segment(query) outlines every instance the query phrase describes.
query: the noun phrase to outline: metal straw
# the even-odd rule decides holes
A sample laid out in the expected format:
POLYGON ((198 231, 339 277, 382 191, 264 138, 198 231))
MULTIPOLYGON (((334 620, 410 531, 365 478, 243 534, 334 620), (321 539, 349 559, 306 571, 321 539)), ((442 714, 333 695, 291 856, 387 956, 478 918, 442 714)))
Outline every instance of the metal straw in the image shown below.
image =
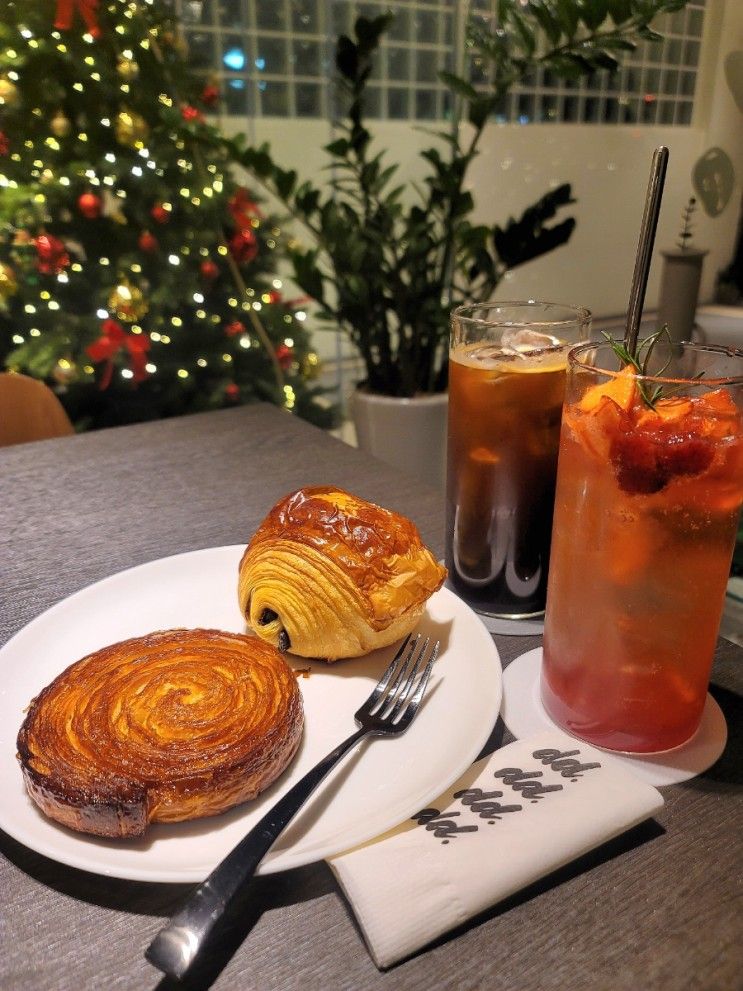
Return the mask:
POLYGON ((624 345, 629 354, 634 354, 638 336, 660 208, 669 154, 668 148, 663 145, 654 150, 646 198, 628 307, 624 345))

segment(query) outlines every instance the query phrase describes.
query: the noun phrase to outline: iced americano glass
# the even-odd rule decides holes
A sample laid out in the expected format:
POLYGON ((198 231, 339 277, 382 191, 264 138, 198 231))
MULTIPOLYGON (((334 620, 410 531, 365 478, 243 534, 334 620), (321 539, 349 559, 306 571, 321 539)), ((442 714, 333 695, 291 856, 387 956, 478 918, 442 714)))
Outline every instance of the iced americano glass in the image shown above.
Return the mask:
POLYGON ((589 335, 591 317, 583 308, 545 302, 529 301, 475 304, 458 308, 452 315, 450 341, 447 488, 447 565, 450 583, 459 595, 481 614, 511 618, 539 617, 544 612, 561 413, 564 395, 567 354, 569 348, 589 335))
POLYGON ((559 725, 580 738, 609 749, 640 753, 663 752, 691 739, 701 720, 722 612, 743 495, 743 352, 718 347, 658 342, 646 377, 623 365, 609 344, 585 345, 571 352, 561 436, 550 573, 545 622, 541 692, 546 710, 559 725))

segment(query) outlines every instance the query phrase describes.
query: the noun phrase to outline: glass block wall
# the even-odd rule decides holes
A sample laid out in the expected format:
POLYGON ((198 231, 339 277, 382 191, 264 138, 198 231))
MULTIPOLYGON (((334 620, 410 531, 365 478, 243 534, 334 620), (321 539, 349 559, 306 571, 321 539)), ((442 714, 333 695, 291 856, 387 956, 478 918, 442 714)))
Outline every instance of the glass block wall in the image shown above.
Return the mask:
MULTIPOLYGON (((330 117, 333 105, 332 75, 335 40, 340 33, 350 33, 357 15, 376 16, 392 8, 395 15, 369 88, 370 117, 416 121, 445 119, 450 111, 449 91, 438 81, 438 70, 454 68, 455 52, 462 52, 463 26, 468 13, 494 24, 496 0, 395 0, 371 0, 361 3, 350 0, 176 0, 193 60, 205 73, 219 78, 223 92, 223 113, 239 116, 268 117, 330 117)), ((513 90, 496 118, 503 122, 553 122, 687 125, 691 123, 706 0, 692 0, 684 10, 658 18, 656 26, 666 39, 662 44, 644 43, 624 59, 622 68, 614 73, 600 72, 591 79, 568 85, 542 70, 513 90)), ((482 68, 474 60, 465 68, 475 86, 482 81, 482 68)))

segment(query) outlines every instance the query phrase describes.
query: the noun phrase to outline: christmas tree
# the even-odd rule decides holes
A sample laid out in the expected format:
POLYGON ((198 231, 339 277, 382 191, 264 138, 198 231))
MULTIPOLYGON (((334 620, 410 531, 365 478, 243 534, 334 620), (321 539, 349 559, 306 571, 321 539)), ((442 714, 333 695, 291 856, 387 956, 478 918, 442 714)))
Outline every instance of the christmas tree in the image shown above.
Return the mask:
POLYGON ((171 6, 162 0, 5 0, 0 9, 0 364, 50 382, 80 429, 102 427, 261 400, 272 401, 314 422, 329 426, 334 414, 316 381, 318 358, 311 348, 300 302, 283 299, 276 269, 284 235, 237 179, 229 145, 207 116, 219 101, 219 88, 193 72, 171 6))

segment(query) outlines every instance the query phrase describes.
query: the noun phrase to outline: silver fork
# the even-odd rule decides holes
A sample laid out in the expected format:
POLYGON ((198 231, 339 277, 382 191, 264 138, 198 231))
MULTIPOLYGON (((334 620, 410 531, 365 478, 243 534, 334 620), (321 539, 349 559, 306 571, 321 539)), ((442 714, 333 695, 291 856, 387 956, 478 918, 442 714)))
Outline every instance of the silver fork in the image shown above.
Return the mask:
POLYGON ((422 640, 420 633, 415 638, 407 637, 371 694, 355 714, 359 729, 339 745, 292 787, 233 849, 191 895, 183 907, 157 935, 145 952, 146 959, 169 976, 183 978, 229 903, 252 876, 266 853, 306 800, 340 759, 364 736, 400 734, 409 727, 418 711, 440 645, 438 641, 429 649, 430 638, 422 640))

